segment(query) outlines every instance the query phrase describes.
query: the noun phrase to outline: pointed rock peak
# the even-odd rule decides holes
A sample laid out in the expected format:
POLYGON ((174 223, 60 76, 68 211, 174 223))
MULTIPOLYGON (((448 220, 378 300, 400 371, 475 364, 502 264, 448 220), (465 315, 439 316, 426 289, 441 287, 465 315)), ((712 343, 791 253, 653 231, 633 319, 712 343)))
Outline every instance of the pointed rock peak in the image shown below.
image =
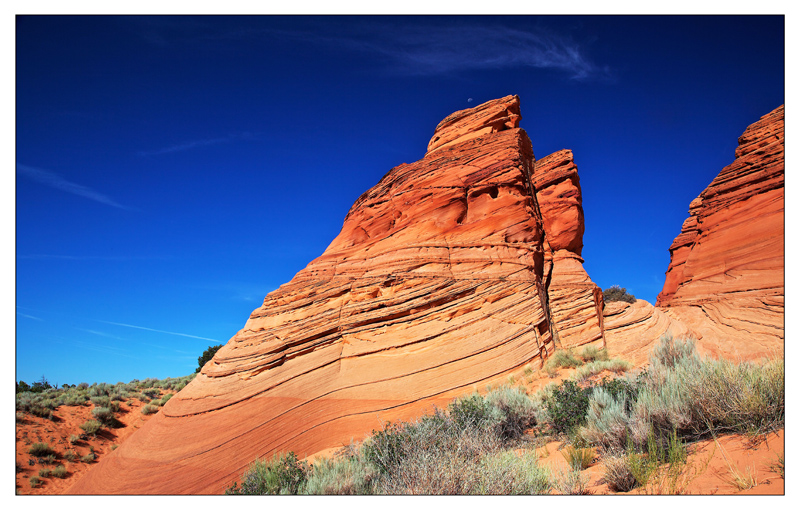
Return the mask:
POLYGON ((487 102, 473 108, 454 112, 439 123, 431 140, 428 145, 426 156, 443 147, 453 145, 482 135, 519 127, 520 113, 520 101, 518 95, 511 95, 487 102))

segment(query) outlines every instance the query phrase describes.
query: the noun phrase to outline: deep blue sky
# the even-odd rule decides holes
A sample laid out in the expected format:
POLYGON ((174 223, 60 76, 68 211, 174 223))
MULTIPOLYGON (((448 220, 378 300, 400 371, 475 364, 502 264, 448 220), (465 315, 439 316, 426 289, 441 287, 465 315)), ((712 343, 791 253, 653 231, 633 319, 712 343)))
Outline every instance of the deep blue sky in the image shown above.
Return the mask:
POLYGON ((521 96, 522 126, 529 134, 537 157, 572 148, 581 178, 585 213, 584 266, 598 286, 623 285, 638 297, 654 303, 669 262, 668 246, 679 232, 690 203, 733 158, 738 137, 748 125, 784 102, 784 17, 569 17, 20 17, 16 19, 16 378, 30 383, 44 376, 57 384, 171 377, 192 373, 203 349, 233 337, 264 297, 318 256, 338 233, 349 206, 393 166, 420 160, 437 123, 450 113, 511 93, 521 96))

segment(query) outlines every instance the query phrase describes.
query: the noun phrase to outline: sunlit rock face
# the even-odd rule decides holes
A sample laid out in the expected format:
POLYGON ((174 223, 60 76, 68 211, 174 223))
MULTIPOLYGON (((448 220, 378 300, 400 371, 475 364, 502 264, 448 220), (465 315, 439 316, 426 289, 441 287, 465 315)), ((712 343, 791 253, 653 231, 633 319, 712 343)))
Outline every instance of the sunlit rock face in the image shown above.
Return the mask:
POLYGON ((725 167, 702 193, 690 205, 689 216, 670 248, 671 260, 662 292, 658 295, 657 306, 670 316, 682 320, 700 339, 698 346, 707 352, 728 357, 758 357, 775 353, 783 347, 784 330, 784 107, 780 106, 747 128, 740 138, 733 163, 725 167))
POLYGON ((593 283, 584 269, 581 253, 583 246, 584 220, 580 182, 572 151, 561 150, 535 162, 532 180, 541 213, 546 234, 545 243, 545 266, 544 277, 557 347, 571 348, 590 344, 600 347, 604 347, 603 322, 603 299, 601 289, 593 283))
MULTIPOLYGON (((303 456, 360 439, 387 421, 414 417, 435 404, 443 407, 454 397, 531 365, 535 370, 555 348, 546 283, 555 289, 563 274, 578 273, 582 225, 579 196, 552 202, 554 211, 564 211, 577 226, 554 220, 544 224, 532 181, 534 159, 530 140, 519 127, 519 97, 509 96, 452 115, 439 124, 423 160, 395 167, 352 205, 340 233, 323 253, 285 285, 269 294, 243 327, 206 365, 194 381, 167 403, 162 412, 71 487, 74 493, 218 493, 235 481, 255 458, 290 449, 303 456), (553 256, 553 245, 565 256, 553 256)), ((576 327, 563 317, 566 330, 588 330, 597 339, 598 318, 584 314, 592 325, 576 327)), ((561 195, 562 180, 553 169, 546 187, 561 195)), ((566 181, 578 183, 574 168, 565 173, 566 181)), ((557 296, 551 306, 564 311, 557 296)), ((579 307, 590 302, 581 295, 579 307)))

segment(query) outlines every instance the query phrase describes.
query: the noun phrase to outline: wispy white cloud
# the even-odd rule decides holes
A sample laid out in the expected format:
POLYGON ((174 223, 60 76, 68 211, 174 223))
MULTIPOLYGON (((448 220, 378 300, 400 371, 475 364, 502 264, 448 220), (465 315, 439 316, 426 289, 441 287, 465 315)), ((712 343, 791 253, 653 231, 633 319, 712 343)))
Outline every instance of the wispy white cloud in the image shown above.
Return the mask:
POLYGON ((16 314, 22 317, 38 321, 44 321, 41 318, 26 314, 20 313, 22 312, 17 311, 16 314))
POLYGON ((220 343, 220 340, 177 332, 166 331, 140 326, 123 323, 114 322, 110 321, 98 320, 98 322, 125 327, 149 331, 173 335, 178 336, 198 339, 205 340, 217 343, 220 343))
POLYGON ((141 156, 153 156, 178 152, 215 145, 232 142, 238 140, 252 140, 260 138, 258 133, 242 132, 223 137, 192 140, 154 150, 141 151, 137 154, 141 156))
POLYGON ((539 28, 533 31, 523 31, 498 24, 486 25, 464 23, 457 25, 439 25, 434 23, 427 24, 381 26, 379 22, 360 33, 333 34, 322 31, 296 31, 266 30, 273 36, 318 44, 328 48, 336 48, 372 54, 383 58, 389 72, 406 75, 439 75, 462 71, 486 69, 523 68, 555 69, 563 71, 576 80, 611 78, 609 67, 596 65, 588 57, 583 47, 567 35, 539 28))
POLYGON ((47 186, 69 193, 95 201, 102 204, 125 210, 131 209, 117 202, 108 196, 83 185, 72 182, 65 179, 56 173, 51 171, 22 164, 17 164, 16 168, 18 174, 47 186))

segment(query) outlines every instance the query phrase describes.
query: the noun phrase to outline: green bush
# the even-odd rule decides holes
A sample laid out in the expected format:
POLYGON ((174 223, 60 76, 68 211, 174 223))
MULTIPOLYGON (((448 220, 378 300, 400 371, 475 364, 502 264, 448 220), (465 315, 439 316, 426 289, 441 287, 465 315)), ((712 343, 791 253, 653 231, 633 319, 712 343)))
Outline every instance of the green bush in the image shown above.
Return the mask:
POLYGON ((108 408, 111 402, 111 398, 107 395, 103 395, 99 396, 95 396, 90 398, 91 402, 97 407, 103 407, 108 408))
POLYGON ((56 467, 51 471, 51 475, 57 478, 65 478, 68 473, 66 467, 62 465, 60 465, 56 467))
POLYGON ((152 404, 148 404, 142 407, 140 412, 145 415, 149 415, 158 412, 159 407, 156 405, 152 404))
POLYGON ((31 476, 29 480, 29 483, 32 488, 36 488, 37 487, 42 483, 40 478, 37 476, 31 476))
POLYGON ((584 422, 589 405, 588 389, 581 389, 574 381, 566 380, 556 387, 544 402, 550 419, 550 426, 557 433, 565 434, 570 430, 584 422))
POLYGON ((91 452, 81 457, 81 461, 88 464, 93 462, 96 460, 97 456, 94 452, 91 452))
POLYGON ((604 302, 607 303, 615 301, 621 301, 631 303, 635 303, 636 299, 633 295, 627 292, 626 288, 617 285, 613 285, 607 289, 603 291, 604 302))
POLYGON ((64 459, 68 461, 69 462, 74 462, 76 461, 78 457, 77 453, 73 450, 66 450, 64 454, 64 459))
POLYGON ((55 452, 47 443, 39 442, 40 443, 35 443, 29 448, 28 453, 33 456, 38 457, 44 457, 55 454, 55 452))
POLYGON ((579 359, 569 350, 556 350, 553 354, 547 361, 545 364, 545 369, 568 368, 574 368, 582 365, 584 363, 579 359))
POLYGON ((98 431, 102 428, 102 424, 96 420, 89 420, 78 426, 87 434, 96 435, 98 431))
POLYGON ((307 475, 305 484, 299 492, 303 494, 326 495, 362 495, 374 493, 373 482, 377 473, 373 465, 366 461, 360 449, 353 453, 342 458, 334 459, 323 458, 316 461, 307 475))
POLYGON ((583 348, 580 355, 584 362, 603 361, 609 360, 608 350, 604 348, 602 349, 592 345, 588 345, 583 348))
POLYGON ((50 476, 52 471, 48 468, 41 468, 38 473, 38 476, 42 478, 46 478, 50 476))
POLYGON ((263 495, 296 494, 305 480, 308 469, 307 463, 298 461, 294 451, 284 455, 275 455, 270 461, 258 460, 250 466, 242 479, 241 488, 235 482, 234 486, 226 490, 225 494, 240 495, 263 495))
POLYGON ((110 408, 106 407, 95 407, 92 411, 92 416, 101 423, 106 426, 110 426, 115 424, 117 420, 114 415, 110 408))
POLYGON ((216 353, 223 346, 221 343, 220 345, 212 346, 206 349, 198 359, 198 366, 194 373, 199 373, 205 364, 213 358, 216 353))

